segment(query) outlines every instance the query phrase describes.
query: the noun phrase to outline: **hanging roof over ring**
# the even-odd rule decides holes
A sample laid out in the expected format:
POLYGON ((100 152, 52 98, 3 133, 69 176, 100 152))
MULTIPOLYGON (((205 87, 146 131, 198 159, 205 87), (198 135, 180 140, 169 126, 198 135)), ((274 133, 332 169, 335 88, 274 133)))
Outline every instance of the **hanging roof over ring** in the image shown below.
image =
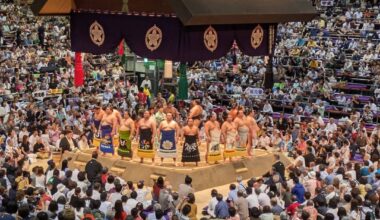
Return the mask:
POLYGON ((96 10, 105 11, 128 12, 166 14, 174 14, 181 20, 184 25, 225 24, 240 24, 263 23, 277 23, 295 21, 309 21, 317 15, 316 11, 312 4, 309 0, 213 0, 105 0, 34 0, 30 7, 35 15, 69 15, 72 10, 96 10))

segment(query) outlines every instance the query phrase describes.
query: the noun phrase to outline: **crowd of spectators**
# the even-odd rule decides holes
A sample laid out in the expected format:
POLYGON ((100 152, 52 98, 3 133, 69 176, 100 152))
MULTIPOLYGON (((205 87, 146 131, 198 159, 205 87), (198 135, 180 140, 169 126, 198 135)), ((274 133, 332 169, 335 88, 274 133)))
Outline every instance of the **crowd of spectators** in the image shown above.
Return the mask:
POLYGON ((83 64, 86 75, 85 86, 78 88, 73 87, 74 55, 70 50, 69 19, 65 17, 34 17, 28 6, 0 1, 0 141, 2 149, 0 153, 0 219, 58 219, 63 220, 118 219, 167 219, 194 220, 199 218, 198 210, 203 210, 204 218, 231 219, 335 219, 379 219, 380 173, 380 126, 376 125, 380 117, 378 103, 380 96, 379 52, 380 28, 379 3, 361 0, 352 2, 340 1, 338 6, 320 9, 320 16, 311 22, 279 24, 273 69, 275 81, 273 89, 263 89, 263 80, 268 67, 268 59, 263 57, 248 57, 235 50, 220 60, 192 64, 188 70, 189 92, 190 100, 200 99, 204 110, 204 121, 211 112, 217 112, 219 121, 223 121, 229 110, 240 108, 255 110, 254 117, 260 129, 252 143, 254 147, 277 152, 285 152, 295 160, 291 166, 285 168, 277 156, 272 170, 262 177, 249 179, 246 183, 240 177, 231 186, 227 195, 212 189, 209 207, 197 207, 191 176, 187 177, 176 193, 170 184, 159 177, 150 190, 143 182, 133 183, 113 175, 97 161, 97 152, 93 154, 84 171, 68 169, 67 160, 58 165, 49 159, 47 169, 33 165, 36 160, 50 157, 51 151, 58 150, 62 139, 75 140, 75 150, 84 150, 91 147, 93 135, 92 124, 94 107, 100 104, 111 104, 121 111, 129 111, 134 119, 139 119, 141 110, 149 107, 157 121, 162 121, 165 116, 163 108, 175 106, 178 110, 176 120, 180 122, 188 116, 187 102, 175 101, 175 92, 167 92, 164 88, 155 96, 150 92, 151 82, 148 77, 141 83, 123 77, 124 69, 118 56, 112 54, 99 56, 85 54, 83 64))

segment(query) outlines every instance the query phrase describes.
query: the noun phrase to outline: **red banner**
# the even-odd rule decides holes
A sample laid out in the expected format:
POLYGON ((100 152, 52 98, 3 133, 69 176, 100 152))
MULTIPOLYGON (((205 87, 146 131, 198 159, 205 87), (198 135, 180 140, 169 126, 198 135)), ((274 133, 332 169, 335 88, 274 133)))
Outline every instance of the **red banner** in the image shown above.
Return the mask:
POLYGON ((75 66, 74 79, 74 83, 76 87, 78 87, 83 86, 84 82, 84 74, 82 62, 82 56, 80 52, 76 52, 75 55, 75 66))
POLYGON ((124 40, 122 40, 119 45, 118 51, 118 55, 122 56, 124 53, 124 40))

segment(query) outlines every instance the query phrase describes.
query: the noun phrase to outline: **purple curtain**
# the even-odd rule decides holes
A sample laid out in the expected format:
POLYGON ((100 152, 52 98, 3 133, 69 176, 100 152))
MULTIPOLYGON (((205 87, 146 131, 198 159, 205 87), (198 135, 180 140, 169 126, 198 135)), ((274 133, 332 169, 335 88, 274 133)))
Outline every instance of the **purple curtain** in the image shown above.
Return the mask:
POLYGON ((240 25, 236 26, 235 32, 236 42, 239 48, 244 54, 252 56, 267 55, 269 55, 269 25, 267 24, 260 24, 260 26, 256 24, 251 24, 249 25, 240 25), (255 29, 256 27, 260 27, 263 29, 258 28, 256 29, 259 35, 262 29, 263 34, 263 36, 259 45, 258 44, 254 45, 255 47, 253 47, 252 43, 254 43, 252 37, 252 33, 255 29))
POLYGON ((259 26, 257 24, 243 25, 227 25, 183 26, 179 19, 174 17, 130 15, 124 14, 108 14, 84 12, 73 12, 71 15, 71 47, 73 51, 97 54, 111 53, 115 51, 121 40, 124 38, 126 43, 134 53, 142 57, 153 59, 159 59, 188 62, 217 59, 227 54, 235 39, 238 46, 245 54, 253 56, 264 55, 269 55, 269 49, 273 51, 275 38, 271 40, 269 36, 269 24, 260 24, 261 29, 254 29, 259 26), (257 48, 252 47, 252 39, 255 39, 256 44, 257 48), (253 30, 256 30, 256 34, 252 35, 253 30))

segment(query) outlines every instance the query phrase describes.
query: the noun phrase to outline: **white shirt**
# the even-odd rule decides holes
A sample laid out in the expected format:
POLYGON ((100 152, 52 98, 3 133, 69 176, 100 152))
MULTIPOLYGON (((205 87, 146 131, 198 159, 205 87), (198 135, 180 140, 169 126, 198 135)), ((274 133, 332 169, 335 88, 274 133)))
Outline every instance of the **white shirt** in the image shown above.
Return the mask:
POLYGON ((347 173, 345 174, 351 174, 352 179, 356 180, 356 174, 355 170, 350 170, 345 172, 347 173))
POLYGON ((217 92, 218 91, 218 87, 215 85, 211 85, 208 89, 208 91, 213 92, 217 92))
POLYGON ((144 189, 138 189, 136 190, 137 196, 136 200, 139 202, 143 203, 145 201, 146 197, 150 192, 150 190, 146 188, 142 188, 144 189))
POLYGON ((37 141, 38 135, 36 136, 33 135, 29 137, 28 141, 32 147, 33 146, 34 146, 37 141))
POLYGON ((6 109, 2 106, 0 106, 0 117, 1 117, 5 116, 7 112, 6 113, 6 109))
POLYGON ((82 192, 86 192, 87 188, 88 187, 86 183, 82 181, 77 181, 77 187, 80 187, 82 190, 82 192))
POLYGON ((360 219, 360 213, 354 210, 355 211, 351 211, 350 214, 350 219, 360 219))
POLYGON ((248 202, 248 206, 250 210, 252 208, 255 207, 259 208, 259 203, 258 196, 256 194, 253 194, 249 195, 246 199, 248 202))
POLYGON ((233 90, 235 94, 240 94, 244 91, 242 91, 242 87, 238 85, 234 86, 234 89, 233 90))
POLYGON ((132 198, 131 198, 127 200, 127 205, 126 203, 127 211, 126 209, 127 215, 130 215, 132 209, 135 208, 138 202, 138 201, 132 198))
POLYGON ((79 180, 77 178, 79 171, 78 169, 74 169, 72 175, 72 179, 71 177, 72 180, 77 182, 79 180))
POLYGON ((19 141, 21 142, 23 138, 25 135, 29 137, 29 132, 27 131, 21 131, 19 134, 19 141))
POLYGON ((115 188, 115 186, 112 182, 111 184, 107 182, 105 185, 105 189, 107 192, 114 188, 115 188))
POLYGON ((259 194, 258 197, 258 201, 260 206, 262 207, 266 206, 270 206, 271 208, 270 200, 269 196, 265 193, 263 193, 263 192, 259 194))
POLYGON ((301 155, 299 156, 295 159, 294 164, 298 164, 300 160, 302 162, 302 166, 305 167, 306 167, 305 162, 305 160, 303 156, 301 155))
POLYGON ((325 124, 322 117, 320 116, 317 117, 317 122, 320 126, 324 126, 325 124))
POLYGON ((333 209, 329 208, 326 213, 330 213, 334 215, 334 220, 339 220, 338 213, 337 215, 338 209, 339 208, 333 209))
POLYGON ((336 131, 337 129, 337 125, 334 123, 330 123, 330 122, 326 124, 326 128, 325 129, 326 133, 332 132, 330 133, 332 133, 336 131))
POLYGON ((151 81, 148 79, 144 79, 146 80, 143 80, 140 87, 142 88, 146 88, 145 87, 146 84, 149 89, 150 91, 152 86, 151 85, 151 81))
POLYGON ((334 156, 331 156, 331 157, 327 159, 327 161, 329 165, 330 168, 334 168, 336 163, 336 160, 334 156))
POLYGON ((56 201, 62 196, 65 197, 65 194, 58 191, 58 192, 55 193, 52 198, 55 202, 56 201))
POLYGON ((112 206, 114 206, 117 200, 121 200, 122 195, 120 193, 116 192, 115 192, 111 194, 108 200, 111 202, 112 206))
POLYGON ((137 85, 132 85, 130 88, 130 93, 135 94, 139 93, 138 92, 138 88, 137 85))
POLYGON ((66 198, 67 196, 67 201, 70 201, 72 196, 75 194, 75 189, 73 189, 68 192, 67 193, 66 198))
POLYGON ((377 113, 378 108, 377 107, 375 103, 372 103, 369 105, 371 110, 373 113, 377 113))
POLYGON ((101 201, 101 204, 99 208, 99 210, 105 214, 113 207, 110 206, 112 206, 111 202, 107 201, 103 201, 102 203, 101 201))
POLYGON ((337 100, 339 105, 345 105, 347 100, 346 101, 346 97, 344 96, 339 96, 335 99, 337 100))
POLYGON ((334 191, 325 196, 327 203, 331 200, 330 199, 334 198, 334 197, 338 195, 334 192, 336 191, 334 191))
POLYGON ((45 183, 48 183, 49 179, 53 176, 53 171, 55 170, 51 170, 47 171, 46 175, 46 179, 45 183))
POLYGON ((273 109, 271 105, 268 103, 269 104, 265 104, 263 107, 263 112, 266 113, 273 113, 273 109))
POLYGON ((38 188, 44 188, 45 186, 45 175, 40 175, 42 176, 36 176, 35 179, 35 187, 38 188))
POLYGON ((207 213, 212 217, 216 217, 215 214, 215 208, 218 202, 216 198, 217 197, 212 197, 210 201, 209 202, 207 210, 207 213))
POLYGON ((93 193, 91 198, 94 200, 100 200, 100 195, 99 191, 95 190, 93 190, 93 193))

